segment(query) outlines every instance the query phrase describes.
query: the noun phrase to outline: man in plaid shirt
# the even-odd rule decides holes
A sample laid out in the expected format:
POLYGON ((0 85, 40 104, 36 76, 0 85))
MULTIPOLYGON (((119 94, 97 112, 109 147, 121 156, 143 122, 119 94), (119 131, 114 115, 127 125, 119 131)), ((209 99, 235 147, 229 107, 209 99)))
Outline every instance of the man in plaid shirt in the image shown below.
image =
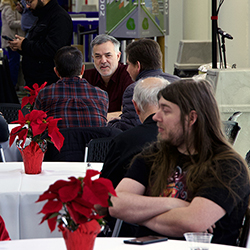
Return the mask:
POLYGON ((40 90, 34 104, 34 109, 46 111, 48 116, 52 116, 55 118, 63 118, 58 123, 58 128, 81 127, 97 127, 106 126, 109 101, 107 92, 91 85, 84 79, 82 77, 84 70, 83 59, 83 55, 76 47, 66 46, 57 51, 54 61, 55 61, 55 67, 54 69, 57 75, 60 79, 55 83, 40 90))

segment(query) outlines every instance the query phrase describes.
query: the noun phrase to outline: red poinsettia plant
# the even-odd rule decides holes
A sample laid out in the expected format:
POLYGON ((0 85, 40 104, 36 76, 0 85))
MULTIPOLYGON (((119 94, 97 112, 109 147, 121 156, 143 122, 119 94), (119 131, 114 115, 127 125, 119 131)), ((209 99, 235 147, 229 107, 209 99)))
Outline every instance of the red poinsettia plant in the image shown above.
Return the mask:
POLYGON ((110 195, 116 196, 116 194, 111 181, 103 177, 92 179, 101 173, 97 171, 89 169, 86 173, 86 176, 77 178, 73 177, 68 177, 69 181, 63 180, 59 180, 50 186, 48 190, 43 193, 36 202, 47 201, 40 212, 46 215, 44 215, 40 224, 47 220, 51 232, 55 229, 57 222, 59 223, 58 228, 67 227, 71 231, 75 231, 79 226, 79 225, 94 219, 98 221, 100 225, 104 225, 103 216, 98 215, 95 205, 99 205, 102 207, 107 207, 112 206, 110 199, 110 195))
POLYGON ((25 86, 27 96, 23 97, 22 100, 21 108, 25 108, 30 112, 24 116, 22 111, 20 109, 18 115, 18 120, 11 122, 20 124, 20 126, 13 128, 10 134, 9 146, 11 146, 17 137, 17 144, 19 147, 19 149, 24 149, 26 145, 31 145, 31 149, 35 152, 40 148, 44 153, 46 150, 46 142, 54 143, 55 147, 60 151, 61 147, 63 146, 64 138, 60 132, 57 126, 58 121, 62 119, 60 118, 55 119, 52 117, 47 117, 46 111, 38 110, 33 110, 33 106, 36 98, 40 90, 46 86, 47 82, 46 82, 40 86, 37 83, 33 84, 33 89, 25 86))
POLYGON ((32 85, 33 89, 27 86, 24 87, 25 90, 26 88, 26 97, 25 95, 22 99, 21 108, 26 107, 29 111, 33 110, 33 106, 36 98, 40 90, 44 88, 46 86, 47 82, 45 82, 39 87, 40 86, 36 83, 32 85))
POLYGON ((62 119, 60 118, 55 119, 52 117, 47 117, 47 115, 44 111, 40 110, 33 110, 29 113, 24 116, 21 110, 19 110, 18 120, 11 122, 13 123, 17 123, 21 125, 12 129, 10 135, 9 145, 11 146, 17 137, 17 145, 22 149, 26 146, 28 138, 28 144, 33 141, 37 143, 44 152, 45 150, 44 145, 46 141, 54 143, 55 147, 60 151, 61 147, 63 146, 64 138, 60 132, 57 126, 58 121, 62 119), (45 137, 46 134, 49 137, 45 137))

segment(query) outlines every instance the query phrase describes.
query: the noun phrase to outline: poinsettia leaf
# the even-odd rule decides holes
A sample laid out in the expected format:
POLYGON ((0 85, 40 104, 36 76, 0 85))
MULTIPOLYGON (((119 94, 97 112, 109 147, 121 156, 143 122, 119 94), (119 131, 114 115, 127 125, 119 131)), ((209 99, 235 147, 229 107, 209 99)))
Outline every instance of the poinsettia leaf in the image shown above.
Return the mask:
POLYGON ((38 202, 43 201, 49 199, 47 200, 52 200, 58 197, 58 195, 54 193, 46 192, 43 193, 43 194, 39 196, 38 200, 35 202, 38 202))
POLYGON ((116 196, 116 193, 113 186, 112 182, 108 179, 100 177, 100 178, 97 179, 93 181, 93 185, 97 185, 98 183, 98 185, 101 189, 103 188, 105 189, 105 193, 106 191, 115 196, 116 196))
POLYGON ((53 200, 49 200, 43 207, 41 211, 40 212, 40 213, 44 213, 45 214, 59 212, 61 210, 62 206, 62 202, 53 200))
POLYGON ((88 218, 90 218, 90 216, 92 212, 92 208, 90 208, 83 206, 79 203, 75 202, 71 202, 72 208, 75 211, 87 217, 88 218))
POLYGON ((47 219, 48 225, 51 231, 51 232, 55 230, 57 221, 57 216, 54 216, 54 217, 47 219))
POLYGON ((65 186, 70 185, 70 182, 65 180, 59 180, 57 181, 53 184, 50 185, 48 191, 54 192, 58 192, 59 189, 65 186))
POLYGON ((76 198, 81 189, 81 183, 80 181, 76 179, 76 181, 72 182, 71 181, 71 185, 63 186, 65 187, 60 188, 58 192, 60 198, 62 202, 67 202, 72 200, 76 198))

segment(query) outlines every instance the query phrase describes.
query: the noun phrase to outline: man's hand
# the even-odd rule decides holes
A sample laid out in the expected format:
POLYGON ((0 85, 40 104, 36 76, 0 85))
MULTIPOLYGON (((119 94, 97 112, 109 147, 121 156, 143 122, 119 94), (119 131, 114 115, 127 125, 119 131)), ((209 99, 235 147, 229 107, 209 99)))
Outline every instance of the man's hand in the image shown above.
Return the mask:
POLYGON ((17 35, 15 35, 16 39, 14 41, 10 41, 8 42, 10 45, 11 50, 15 51, 20 50, 22 50, 21 45, 22 47, 22 43, 25 38, 17 35))
POLYGON ((23 11, 23 9, 20 3, 18 2, 17 1, 16 10, 20 13, 24 12, 23 11))
POLYGON ((96 204, 95 206, 94 204, 94 207, 99 215, 102 216, 107 216, 108 214, 108 208, 107 207, 103 207, 100 205, 96 204))

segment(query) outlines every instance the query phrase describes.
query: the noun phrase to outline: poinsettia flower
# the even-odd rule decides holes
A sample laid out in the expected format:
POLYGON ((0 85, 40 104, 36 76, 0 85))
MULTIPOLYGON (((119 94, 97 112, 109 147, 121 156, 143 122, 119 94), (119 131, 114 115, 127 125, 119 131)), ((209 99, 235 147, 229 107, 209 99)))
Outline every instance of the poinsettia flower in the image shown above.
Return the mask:
POLYGON ((22 98, 22 102, 21 107, 22 108, 28 104, 28 103, 32 105, 34 103, 37 96, 40 90, 44 88, 46 86, 47 82, 46 82, 39 87, 39 85, 37 83, 33 84, 33 89, 32 89, 27 86, 24 87, 25 89, 29 91, 29 96, 26 96, 22 98))
POLYGON ((45 204, 40 212, 46 214, 42 219, 41 223, 46 219, 52 232, 55 228, 56 224, 56 217, 60 224, 67 220, 66 226, 71 230, 77 230, 78 226, 90 220, 95 220, 102 221, 103 216, 99 215, 95 209, 95 205, 98 204, 105 207, 109 206, 108 200, 110 195, 116 195, 116 194, 111 181, 104 178, 100 178, 92 180, 93 177, 100 174, 100 172, 93 170, 86 170, 86 176, 77 178, 73 177, 69 177, 69 181, 61 180, 56 181, 55 183, 49 186, 48 190, 43 193, 36 202, 48 200, 45 204))
POLYGON ((47 115, 44 111, 40 110, 33 110, 25 116, 25 118, 27 121, 32 130, 33 136, 39 135, 43 133, 46 129, 47 128, 47 124, 45 118, 46 120, 47 115))

